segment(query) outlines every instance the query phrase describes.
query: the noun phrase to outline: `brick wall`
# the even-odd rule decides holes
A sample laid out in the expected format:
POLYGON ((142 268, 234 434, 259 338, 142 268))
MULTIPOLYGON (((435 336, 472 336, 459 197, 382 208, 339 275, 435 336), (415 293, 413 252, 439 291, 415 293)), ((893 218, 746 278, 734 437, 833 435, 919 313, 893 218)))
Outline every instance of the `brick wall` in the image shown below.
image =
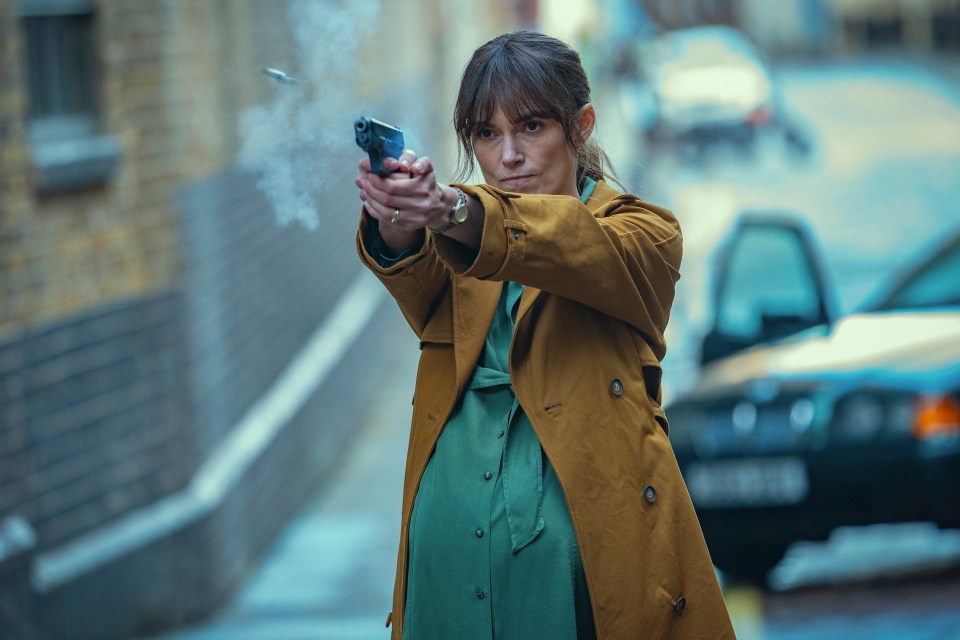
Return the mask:
POLYGON ((265 389, 303 345, 359 271, 353 238, 357 208, 349 193, 331 194, 328 201, 331 215, 325 215, 323 228, 310 232, 298 225, 278 227, 269 205, 255 186, 256 176, 236 169, 188 187, 182 194, 183 244, 188 276, 184 287, 185 313, 192 364, 191 391, 199 423, 203 425, 201 449, 206 453, 241 416, 255 397, 265 389))
MULTIPOLYGON (((12 472, 3 484, 17 488, 20 501, 11 510, 33 522, 38 532, 37 558, 67 539, 183 488, 200 461, 212 454, 305 344, 361 270, 354 249, 355 203, 333 197, 329 206, 345 215, 331 216, 323 234, 277 225, 252 175, 234 169, 186 187, 178 198, 185 260, 183 289, 117 305, 110 317, 71 322, 18 339, 0 349, 0 362, 20 373, 14 402, 0 399, 10 410, 5 419, 19 435, 8 458, 12 472), (71 403, 89 405, 107 414, 102 422, 71 403), (28 443, 53 430, 42 451, 28 443), (50 469, 60 463, 73 472, 71 478, 50 469), (50 505, 50 519, 38 516, 39 505, 50 505), (33 355, 30 364, 10 354, 33 355), (49 416, 63 416, 54 430, 49 416), (63 344, 75 345, 64 354, 63 344)), ((224 501, 211 512, 94 569, 39 593, 30 623, 40 639, 102 639, 126 637, 200 616, 221 602, 350 439, 369 384, 387 384, 380 362, 384 322, 403 325, 395 309, 386 309, 346 358, 256 459, 224 501)))
POLYGON ((20 292, 31 288, 33 276, 29 268, 28 250, 24 245, 24 236, 31 207, 28 188, 29 172, 29 155, 25 140, 25 128, 22 116, 25 106, 25 93, 23 87, 23 73, 20 63, 20 41, 14 16, 15 3, 0 3, 0 302, 0 328, 14 324, 21 324, 27 320, 27 302, 20 292))
POLYGON ((36 531, 40 550, 62 543, 182 485, 197 458, 187 447, 186 428, 191 423, 181 400, 185 395, 177 293, 170 292, 114 304, 66 322, 39 327, 0 344, 0 420, 4 426, 0 441, 0 513, 15 513, 27 519, 36 531))
MULTIPOLYGON (((227 595, 304 495, 349 443, 369 385, 386 384, 381 363, 385 327, 403 322, 388 304, 338 366, 337 375, 319 386, 211 510, 184 515, 176 526, 155 535, 127 524, 189 493, 190 482, 315 331, 360 270, 353 248, 358 200, 352 186, 356 154, 345 126, 343 147, 354 149, 346 162, 319 162, 331 187, 324 195, 319 230, 277 226, 253 176, 235 169, 238 117, 247 107, 269 101, 277 89, 259 73, 262 66, 297 69, 286 3, 257 0, 173 0, 166 2, 95 0, 101 128, 118 140, 122 158, 106 183, 62 193, 40 193, 27 132, 27 77, 16 1, 0 3, 0 637, 30 640, 125 637, 206 614, 227 595), (98 546, 117 537, 125 547, 98 546)), ((466 49, 463 31, 481 22, 457 19, 459 34, 452 36, 442 15, 463 17, 463 2, 420 0, 426 22, 399 3, 383 3, 382 36, 369 40, 361 54, 373 71, 351 88, 367 96, 355 102, 387 118, 402 114, 421 145, 452 172, 450 148, 440 148, 438 122, 449 122, 450 81, 460 67, 444 55, 449 40, 466 49), (381 54, 398 36, 428 44, 402 63, 381 54), (422 111, 398 105, 397 96, 422 98, 422 111)), ((482 24, 500 23, 504 14, 493 11, 482 24)))
MULTIPOLYGON (((31 562, 183 487, 203 456, 268 382, 265 374, 233 387, 245 391, 245 397, 193 393, 187 385, 195 377, 206 380, 202 357, 189 351, 212 337, 191 341, 188 329, 190 281, 217 290, 228 278, 221 273, 190 280, 181 246, 197 236, 186 229, 178 195, 183 187, 229 168, 237 151, 236 124, 240 111, 267 98, 271 89, 252 62, 268 53, 278 66, 292 59, 283 2, 182 0, 161 3, 102 0, 96 2, 97 60, 100 79, 101 127, 119 139, 122 155, 117 173, 104 185, 52 195, 39 193, 27 132, 27 72, 16 2, 0 3, 0 638, 68 637, 68 633, 42 626, 69 622, 70 588, 37 595, 31 586, 31 562), (35 537, 20 548, 8 544, 6 527, 27 522, 35 537), (207 434, 197 416, 215 415, 219 406, 231 406, 207 434)), ((276 373, 322 315, 315 304, 301 326, 254 370, 276 373)), ((234 314, 223 332, 226 342, 248 325, 243 312, 234 314)), ((248 215, 269 226, 273 213, 249 197, 248 215)), ((239 371, 251 361, 233 361, 241 350, 228 352, 225 360, 239 371)), ((275 334, 262 334, 258 346, 268 351, 275 334)), ((247 558, 256 548, 243 545, 234 556, 247 558)), ((256 304, 256 293, 247 293, 247 301, 256 304)))
POLYGON ((269 87, 252 79, 260 68, 252 62, 268 50, 279 65, 293 58, 292 46, 286 33, 286 3, 245 0, 138 2, 99 0, 96 4, 97 51, 102 130, 119 138, 122 156, 117 173, 105 185, 59 195, 39 196, 25 129, 28 108, 23 44, 14 2, 3 3, 0 12, 0 171, 3 190, 0 200, 0 335, 37 322, 65 317, 104 302, 172 286, 181 269, 174 195, 178 184, 217 172, 230 164, 237 150, 236 123, 240 111, 267 98, 269 87))

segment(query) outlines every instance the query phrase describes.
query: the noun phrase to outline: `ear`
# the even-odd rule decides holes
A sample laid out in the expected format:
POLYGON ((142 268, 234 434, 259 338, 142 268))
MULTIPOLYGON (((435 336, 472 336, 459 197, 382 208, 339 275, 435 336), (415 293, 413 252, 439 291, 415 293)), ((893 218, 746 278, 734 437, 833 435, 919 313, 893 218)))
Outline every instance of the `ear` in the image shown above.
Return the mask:
POLYGON ((596 112, 592 103, 586 103, 578 112, 576 118, 577 129, 580 136, 580 145, 583 145, 591 136, 596 124, 596 112))

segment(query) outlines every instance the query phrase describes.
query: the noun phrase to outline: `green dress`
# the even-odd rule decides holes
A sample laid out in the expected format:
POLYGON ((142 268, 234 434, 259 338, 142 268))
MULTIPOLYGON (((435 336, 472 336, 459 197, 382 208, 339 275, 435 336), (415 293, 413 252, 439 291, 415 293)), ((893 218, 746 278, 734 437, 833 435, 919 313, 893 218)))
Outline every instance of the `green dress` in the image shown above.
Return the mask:
MULTIPOLYGON (((514 395, 509 375, 508 356, 522 285, 508 281, 504 286, 483 350, 462 399, 441 434, 420 483, 409 527, 409 562, 403 637, 407 640, 524 640, 528 639, 579 640, 595 638, 592 613, 577 543, 562 489, 528 419, 514 395)), ((594 184, 589 184, 581 199, 587 200, 594 184)))

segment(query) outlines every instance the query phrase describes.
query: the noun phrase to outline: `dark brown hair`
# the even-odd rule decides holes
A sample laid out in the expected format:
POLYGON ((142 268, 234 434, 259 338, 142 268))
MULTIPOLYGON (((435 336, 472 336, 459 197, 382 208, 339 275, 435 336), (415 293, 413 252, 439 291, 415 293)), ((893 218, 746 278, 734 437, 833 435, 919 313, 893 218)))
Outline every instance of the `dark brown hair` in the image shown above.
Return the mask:
POLYGON ((472 136, 478 124, 489 122, 499 107, 510 122, 518 122, 522 117, 534 114, 554 119, 562 125, 569 143, 577 152, 577 181, 579 186, 585 176, 598 180, 606 178, 605 169, 614 176, 609 158, 592 137, 585 142, 580 137, 577 121, 578 111, 590 101, 590 86, 578 52, 560 40, 535 31, 517 31, 498 36, 477 49, 465 68, 455 106, 453 123, 460 143, 458 157, 458 179, 465 179, 474 169, 472 136))

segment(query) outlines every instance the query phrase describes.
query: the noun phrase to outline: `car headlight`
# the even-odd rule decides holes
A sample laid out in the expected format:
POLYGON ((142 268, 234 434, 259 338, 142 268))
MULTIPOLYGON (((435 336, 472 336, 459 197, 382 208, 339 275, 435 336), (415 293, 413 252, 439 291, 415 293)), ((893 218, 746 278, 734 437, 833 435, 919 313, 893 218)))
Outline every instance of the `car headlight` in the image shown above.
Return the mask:
POLYGON ((882 400, 873 394, 865 393, 857 393, 841 400, 835 408, 833 422, 833 435, 838 439, 860 441, 874 438, 882 428, 885 420, 885 411, 882 400))
POLYGON ((834 407, 832 423, 833 438, 850 441, 863 441, 878 437, 901 437, 910 435, 916 421, 916 398, 911 394, 884 391, 883 394, 864 391, 858 391, 839 400, 834 407))
POLYGON ((803 433, 807 431, 813 423, 816 416, 816 406, 812 399, 806 398, 801 398, 794 401, 790 408, 789 415, 789 422, 792 429, 799 433, 803 433))

